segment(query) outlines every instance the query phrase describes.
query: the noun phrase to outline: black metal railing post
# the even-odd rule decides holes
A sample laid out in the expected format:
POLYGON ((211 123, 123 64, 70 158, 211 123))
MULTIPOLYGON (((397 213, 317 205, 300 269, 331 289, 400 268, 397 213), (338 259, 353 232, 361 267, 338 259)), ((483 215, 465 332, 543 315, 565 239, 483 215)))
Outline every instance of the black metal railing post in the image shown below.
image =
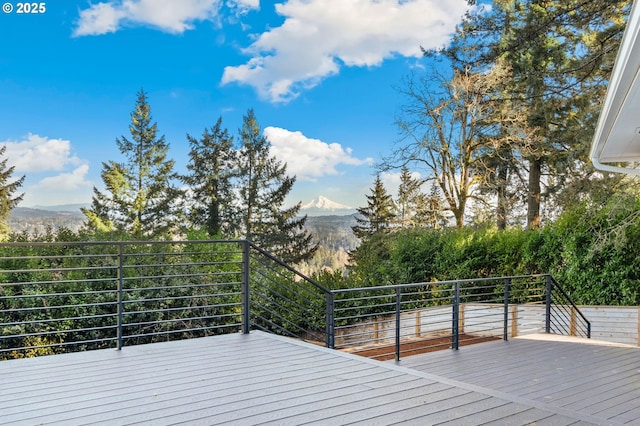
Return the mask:
POLYGON ((242 270, 243 268, 242 289, 242 307, 243 313, 242 318, 242 330, 243 334, 250 334, 250 245, 248 240, 244 240, 242 243, 243 251, 243 263, 242 270))
POLYGON ((396 294, 395 313, 396 317, 395 326, 395 359, 397 363, 400 359, 400 340, 401 318, 401 288, 396 286, 396 294))
POLYGON ((503 322, 504 320, 503 340, 506 341, 508 340, 508 328, 509 314, 509 310, 510 290, 511 278, 505 278, 504 283, 504 317, 503 322))
POLYGON ((327 292, 326 295, 326 347, 328 348, 335 349, 335 303, 334 294, 331 292, 327 292))
POLYGON ((551 311, 552 293, 551 295, 552 289, 552 279, 551 275, 546 275, 546 283, 545 318, 545 333, 549 334, 551 331, 551 311))
POLYGON ((452 304, 452 317, 452 350, 459 350, 459 333, 460 311, 460 284, 457 280, 454 284, 454 292, 452 304))
POLYGON ((124 307, 123 303, 124 279, 124 243, 118 243, 118 269, 117 292, 117 350, 121 350, 123 346, 123 327, 124 307))

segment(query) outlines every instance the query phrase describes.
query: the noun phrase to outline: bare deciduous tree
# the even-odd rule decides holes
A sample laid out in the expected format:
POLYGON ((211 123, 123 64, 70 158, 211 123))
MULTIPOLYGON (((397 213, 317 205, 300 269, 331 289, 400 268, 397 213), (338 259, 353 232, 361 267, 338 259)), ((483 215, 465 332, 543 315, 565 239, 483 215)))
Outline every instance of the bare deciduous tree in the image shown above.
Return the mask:
POLYGON ((500 71, 495 69, 484 73, 473 73, 469 71, 454 70, 450 79, 437 70, 419 77, 413 76, 404 81, 404 87, 400 90, 409 100, 402 108, 396 122, 401 131, 402 137, 391 156, 383 161, 380 168, 387 169, 396 168, 412 164, 426 171, 427 178, 436 181, 446 202, 447 209, 451 211, 459 228, 464 226, 467 204, 472 195, 474 185, 478 180, 474 172, 475 163, 486 140, 483 136, 488 130, 489 123, 486 117, 490 110, 490 94, 500 75, 500 71))

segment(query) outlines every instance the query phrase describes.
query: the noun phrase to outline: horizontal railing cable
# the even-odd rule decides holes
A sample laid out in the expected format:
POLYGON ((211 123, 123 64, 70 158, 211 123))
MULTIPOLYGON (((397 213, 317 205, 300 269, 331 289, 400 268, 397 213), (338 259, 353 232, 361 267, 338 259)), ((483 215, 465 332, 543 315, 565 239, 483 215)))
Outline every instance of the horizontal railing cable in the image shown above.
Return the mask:
POLYGON ((553 277, 543 274, 411 283, 330 290, 247 240, 209 240, 205 241, 156 241, 17 243, 0 243, 0 358, 30 356, 127 345, 242 331, 261 330, 316 342, 378 359, 393 358, 444 347, 458 349, 460 345, 546 330, 563 334, 590 335, 590 324, 553 277))

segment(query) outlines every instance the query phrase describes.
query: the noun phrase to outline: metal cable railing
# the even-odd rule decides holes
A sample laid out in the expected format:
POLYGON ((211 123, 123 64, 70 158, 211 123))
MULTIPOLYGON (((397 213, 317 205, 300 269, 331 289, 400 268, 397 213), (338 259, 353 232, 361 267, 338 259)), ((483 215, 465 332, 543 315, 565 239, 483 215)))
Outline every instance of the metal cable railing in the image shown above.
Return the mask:
POLYGON ((457 349, 463 345, 489 340, 510 338, 518 335, 542 332, 590 337, 590 324, 554 279, 549 274, 431 282, 353 289, 333 290, 335 313, 334 321, 335 329, 333 346, 354 353, 378 359, 399 359, 403 356, 445 348, 457 349))
POLYGON ((249 321, 252 328, 284 335, 318 343, 328 346, 328 327, 330 314, 327 310, 327 295, 329 291, 321 285, 253 244, 249 244, 250 262, 250 299, 249 308, 250 316, 249 321))
POLYGON ((470 343, 534 332, 543 332, 590 337, 590 323, 550 275, 539 275, 418 283, 331 291, 248 241, 210 241, 34 243, 0 243, 0 359, 42 355, 103 348, 121 348, 128 345, 258 330, 289 336, 379 359, 396 358, 439 348, 455 348, 470 343))
POLYGON ((241 331, 242 322, 243 244, 237 241, 189 241, 185 242, 103 242, 61 243, 9 243, 0 245, 0 359, 113 347, 241 331))
POLYGON ((550 299, 547 303, 548 309, 547 322, 545 332, 550 333, 582 337, 591 338, 591 323, 574 303, 570 297, 552 276, 547 276, 547 293, 550 299))

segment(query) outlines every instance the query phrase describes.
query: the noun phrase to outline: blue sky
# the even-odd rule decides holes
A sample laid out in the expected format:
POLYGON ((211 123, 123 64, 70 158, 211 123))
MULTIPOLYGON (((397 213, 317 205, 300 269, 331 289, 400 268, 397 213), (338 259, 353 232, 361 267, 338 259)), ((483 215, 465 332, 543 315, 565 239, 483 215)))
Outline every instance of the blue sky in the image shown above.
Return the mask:
MULTIPOLYGON (((43 3, 44 13, 17 14, 18 1, 4 2, 0 22, 0 143, 7 146, 6 159, 16 167, 15 176, 25 175, 23 207, 90 202, 94 185, 102 191, 102 161, 123 161, 114 139, 126 135, 138 90, 145 89, 160 134, 165 135, 178 172, 184 172, 188 157, 187 133, 197 138, 221 116, 223 125, 235 137, 248 109, 253 108, 276 157, 288 164, 288 172, 298 178, 287 202, 306 202, 321 195, 351 207, 363 206, 375 173, 373 165, 391 149, 399 134, 393 120, 404 100, 397 90, 403 77, 424 64, 419 49, 443 46, 468 7, 466 0, 282 0, 278 2, 251 0, 50 0, 43 3)), ((390 192, 396 193, 397 176, 384 175, 390 192)))

